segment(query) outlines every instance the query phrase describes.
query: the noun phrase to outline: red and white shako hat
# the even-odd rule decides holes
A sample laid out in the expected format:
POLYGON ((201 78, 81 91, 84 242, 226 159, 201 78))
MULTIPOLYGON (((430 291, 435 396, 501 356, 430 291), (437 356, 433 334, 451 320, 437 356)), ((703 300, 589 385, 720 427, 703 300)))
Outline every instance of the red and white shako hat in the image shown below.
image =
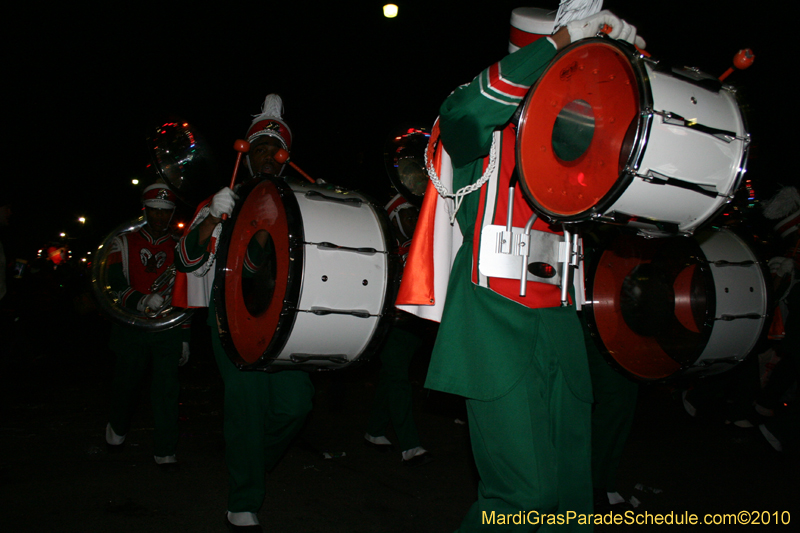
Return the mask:
POLYGON ((509 41, 509 53, 512 53, 529 44, 541 38, 552 35, 555 27, 556 11, 546 9, 531 7, 521 7, 513 10, 511 16, 511 25, 509 41))
POLYGON ((260 115, 255 115, 247 134, 247 141, 251 144, 260 137, 265 136, 270 136, 278 139, 284 149, 288 151, 291 149, 292 139, 292 134, 290 128, 283 120, 283 103, 281 97, 276 94, 270 94, 266 96, 260 115))
POLYGON ((574 20, 580 20, 597 13, 602 9, 603 0, 561 0, 557 10, 527 7, 517 8, 512 11, 511 22, 511 32, 509 42, 509 53, 513 53, 519 49, 543 37, 548 37, 561 27, 574 20))
POLYGON ((176 195, 164 184, 160 183, 156 183, 145 188, 142 196, 142 200, 145 207, 148 207, 160 209, 174 209, 176 205, 176 195))

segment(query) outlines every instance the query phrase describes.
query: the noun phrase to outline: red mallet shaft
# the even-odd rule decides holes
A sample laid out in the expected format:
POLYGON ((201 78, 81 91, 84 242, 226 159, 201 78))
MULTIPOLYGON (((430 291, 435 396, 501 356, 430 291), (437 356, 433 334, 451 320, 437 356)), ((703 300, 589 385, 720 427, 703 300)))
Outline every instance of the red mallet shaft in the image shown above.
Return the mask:
MULTIPOLYGON (((250 145, 247 141, 239 139, 234 144, 234 148, 237 152, 237 157, 231 181, 230 185, 231 191, 235 184, 236 179, 243 154, 249 151, 250 145)), ((222 217, 223 221, 227 219, 227 214, 223 213, 222 217)))
POLYGON ((288 163, 288 164, 310 182, 315 184, 315 180, 311 177, 295 164, 289 160, 289 153, 284 149, 279 149, 273 157, 276 162, 280 164, 288 163))

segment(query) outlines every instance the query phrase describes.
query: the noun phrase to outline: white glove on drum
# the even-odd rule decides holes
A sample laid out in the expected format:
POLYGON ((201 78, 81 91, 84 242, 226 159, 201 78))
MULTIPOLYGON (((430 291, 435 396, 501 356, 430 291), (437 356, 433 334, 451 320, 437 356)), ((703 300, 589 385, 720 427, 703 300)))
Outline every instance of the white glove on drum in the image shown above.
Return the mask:
POLYGON ((769 269, 771 273, 779 277, 783 277, 784 275, 789 274, 794 270, 794 263, 792 259, 784 257, 774 257, 768 261, 769 269))
POLYGON ((230 216, 232 213, 235 203, 238 197, 230 188, 227 187, 222 189, 217 193, 214 196, 211 201, 210 208, 210 215, 216 218, 221 218, 223 214, 230 216))
POLYGON ((607 34, 612 38, 626 41, 644 50, 646 44, 644 39, 637 35, 636 27, 615 16, 614 14, 607 10, 603 10, 596 14, 581 20, 572 21, 566 24, 570 37, 572 43, 585 38, 594 37, 606 25, 611 26, 611 31, 607 34))
POLYGON ((146 309, 153 311, 159 309, 164 302, 164 298, 160 294, 156 293, 152 293, 144 296, 138 301, 137 308, 140 312, 144 313, 146 309))
POLYGON ((190 354, 189 342, 184 341, 182 344, 182 353, 177 366, 182 367, 188 362, 190 354))

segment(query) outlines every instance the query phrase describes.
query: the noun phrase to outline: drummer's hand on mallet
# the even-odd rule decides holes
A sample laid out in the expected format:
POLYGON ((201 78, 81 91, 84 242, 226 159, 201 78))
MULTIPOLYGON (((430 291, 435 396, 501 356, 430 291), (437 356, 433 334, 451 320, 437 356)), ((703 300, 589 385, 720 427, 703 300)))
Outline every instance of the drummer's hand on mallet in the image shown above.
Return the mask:
POLYGON ((229 216, 232 214, 235 203, 238 197, 229 187, 225 187, 215 194, 210 203, 210 217, 221 219, 225 216, 229 216))
POLYGON ((226 187, 215 194, 210 203, 208 216, 198 225, 198 242, 204 245, 211 236, 217 224, 221 222, 223 218, 231 215, 236 201, 238 197, 230 188, 226 187))
POLYGON ((640 49, 644 49, 646 44, 643 38, 637 35, 636 27, 619 18, 608 10, 602 10, 596 14, 580 20, 571 21, 563 28, 558 33, 565 29, 569 36, 570 42, 575 42, 582 39, 596 36, 598 32, 602 31, 612 38, 628 42, 640 49))

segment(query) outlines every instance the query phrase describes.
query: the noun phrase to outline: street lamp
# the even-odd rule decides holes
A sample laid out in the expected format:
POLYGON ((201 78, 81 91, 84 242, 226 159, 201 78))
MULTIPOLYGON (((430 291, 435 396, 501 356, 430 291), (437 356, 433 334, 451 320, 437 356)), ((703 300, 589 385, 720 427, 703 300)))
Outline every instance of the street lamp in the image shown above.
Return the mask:
POLYGON ((398 6, 394 4, 387 4, 383 6, 383 13, 386 18, 395 18, 398 13, 398 6))

